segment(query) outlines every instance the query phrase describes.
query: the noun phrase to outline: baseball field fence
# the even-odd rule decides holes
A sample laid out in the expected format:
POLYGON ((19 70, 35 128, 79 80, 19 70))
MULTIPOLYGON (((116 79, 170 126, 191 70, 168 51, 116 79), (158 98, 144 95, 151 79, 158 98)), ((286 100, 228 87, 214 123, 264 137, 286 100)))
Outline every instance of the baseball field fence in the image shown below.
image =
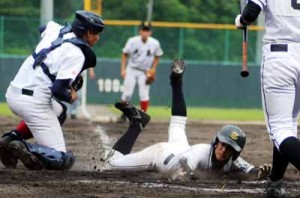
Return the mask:
MULTIPOLYGON (((241 69, 242 51, 242 34, 241 30, 237 30, 233 24, 209 24, 166 22, 153 21, 153 36, 160 41, 164 54, 161 59, 156 81, 151 88, 151 103, 154 105, 164 105, 169 103, 168 81, 169 63, 175 58, 181 58, 185 60, 188 66, 186 73, 185 91, 188 104, 196 106, 225 107, 245 107, 253 108, 260 107, 259 72, 259 68, 261 56, 261 36, 264 29, 260 26, 250 26, 249 31, 248 59, 250 74, 249 78, 243 79, 238 75, 241 69)), ((131 21, 105 20, 106 27, 103 33, 101 34, 99 43, 94 48, 98 59, 98 63, 96 69, 97 80, 88 80, 87 97, 87 102, 104 104, 113 102, 119 99, 122 88, 122 80, 119 74, 121 52, 128 38, 138 34, 138 27, 141 21, 131 21)), ((39 25, 39 19, 16 17, 0 16, 0 66, 1 72, 0 97, 0 101, 5 101, 4 94, 9 82, 16 73, 22 62, 28 55, 32 53, 40 38, 38 30, 39 25)), ((58 19, 54 20, 62 24, 68 21, 58 19)), ((135 93, 134 99, 137 99, 137 94, 135 93)))

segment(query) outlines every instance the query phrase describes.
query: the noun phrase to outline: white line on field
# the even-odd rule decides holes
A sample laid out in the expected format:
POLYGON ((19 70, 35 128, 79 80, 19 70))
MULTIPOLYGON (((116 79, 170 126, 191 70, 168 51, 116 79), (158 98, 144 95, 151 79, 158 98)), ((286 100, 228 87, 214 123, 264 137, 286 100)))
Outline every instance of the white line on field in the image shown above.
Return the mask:
MULTIPOLYGON (((101 155, 100 158, 102 159, 106 159, 106 158, 110 151, 111 150, 113 141, 106 132, 100 125, 97 125, 96 130, 95 128, 95 132, 99 135, 100 143, 101 150, 100 148, 101 155)), ((102 165, 104 164, 100 165, 100 166, 104 166, 102 165)))
POLYGON ((111 148, 111 145, 113 141, 112 140, 108 135, 104 129, 100 126, 98 125, 96 129, 96 133, 100 134, 99 135, 100 140, 102 144, 103 149, 106 150, 111 148))
POLYGON ((122 184, 128 184, 132 185, 133 184, 137 185, 141 187, 148 188, 168 188, 184 190, 199 192, 200 191, 210 192, 225 193, 245 193, 252 194, 263 193, 265 189, 259 188, 247 189, 243 188, 235 189, 224 189, 212 188, 192 187, 183 186, 168 184, 162 184, 149 182, 143 183, 131 183, 133 182, 116 181, 96 180, 90 181, 92 180, 77 180, 75 181, 70 181, 71 183, 75 182, 73 183, 79 184, 77 183, 95 184, 95 183, 100 185, 101 184, 105 183, 122 184))

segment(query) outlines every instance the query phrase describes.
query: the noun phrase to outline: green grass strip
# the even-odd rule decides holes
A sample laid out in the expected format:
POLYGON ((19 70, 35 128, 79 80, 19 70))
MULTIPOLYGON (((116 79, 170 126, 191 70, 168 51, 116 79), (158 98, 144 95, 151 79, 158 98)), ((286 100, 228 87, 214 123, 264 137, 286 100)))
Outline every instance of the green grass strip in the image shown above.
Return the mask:
MULTIPOLYGON (((187 110, 188 118, 194 120, 222 120, 227 121, 225 120, 240 121, 262 121, 264 120, 263 111, 260 109, 237 109, 215 108, 193 107, 188 107, 187 110)), ((154 119, 166 119, 170 118, 171 112, 171 111, 170 107, 156 106, 151 106, 148 111, 147 113, 154 119)), ((111 108, 112 112, 120 114, 118 110, 111 108)))
POLYGON ((0 116, 12 116, 13 114, 6 103, 0 103, 0 116))

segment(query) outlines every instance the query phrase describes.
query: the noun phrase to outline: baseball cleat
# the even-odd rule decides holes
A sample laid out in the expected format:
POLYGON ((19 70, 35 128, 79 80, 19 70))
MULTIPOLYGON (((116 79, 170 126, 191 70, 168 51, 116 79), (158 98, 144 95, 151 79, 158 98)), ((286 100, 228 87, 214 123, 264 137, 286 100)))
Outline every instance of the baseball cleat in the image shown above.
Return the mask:
POLYGON ((17 163, 17 159, 11 156, 11 155, 8 149, 8 145, 12 140, 11 136, 7 135, 5 136, 3 136, 0 140, 0 159, 3 165, 7 168, 16 168, 17 163))
POLYGON ((16 159, 20 159, 23 163, 26 168, 33 170, 39 170, 43 169, 43 164, 34 154, 29 151, 27 147, 23 142, 16 140, 14 141, 13 141, 8 145, 8 149, 12 156, 16 158, 16 159))
POLYGON ((266 189, 266 196, 269 198, 269 197, 276 198, 282 198, 286 196, 286 193, 284 188, 283 187, 283 181, 282 179, 277 181, 272 181, 269 179, 268 178, 266 189))
POLYGON ((183 60, 177 59, 175 60, 174 60, 171 66, 171 73, 170 78, 172 87, 173 86, 181 86, 182 84, 182 78, 185 68, 185 64, 183 60))
POLYGON ((118 103, 115 103, 115 107, 124 113, 128 118, 131 122, 139 122, 143 125, 141 126, 144 127, 147 125, 151 118, 149 115, 133 106, 133 105, 125 103, 120 102, 116 102, 118 103))
POLYGON ((182 75, 184 71, 185 67, 185 65, 184 61, 180 59, 175 59, 177 60, 174 60, 171 66, 172 73, 175 74, 180 74, 182 75))

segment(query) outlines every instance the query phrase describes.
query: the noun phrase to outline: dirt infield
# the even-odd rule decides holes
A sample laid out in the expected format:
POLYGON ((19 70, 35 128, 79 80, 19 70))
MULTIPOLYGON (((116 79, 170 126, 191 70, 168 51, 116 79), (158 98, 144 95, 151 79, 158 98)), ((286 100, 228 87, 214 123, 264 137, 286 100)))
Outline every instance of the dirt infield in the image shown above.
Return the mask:
MULTIPOLYGON (((114 197, 225 197, 262 197, 265 185, 265 181, 258 181, 237 175, 229 177, 228 175, 216 177, 209 175, 202 175, 201 179, 186 181, 169 181, 157 173, 149 172, 101 172, 100 158, 103 146, 110 146, 123 133, 126 128, 127 124, 109 123, 94 123, 84 120, 67 120, 64 126, 64 132, 68 150, 72 150, 75 154, 77 158, 76 163, 71 171, 67 172, 55 171, 30 171, 25 169, 20 162, 16 170, 6 169, 0 164, 0 197, 114 197)), ((271 162, 272 148, 264 125, 248 125, 238 124, 248 136, 246 147, 242 154, 243 158, 255 165, 258 165, 271 162)), ((216 132, 223 125, 219 123, 209 124, 201 122, 188 122, 187 128, 188 136, 191 144, 198 143, 210 143, 216 132)), ((151 121, 139 138, 135 146, 134 150, 138 150, 157 142, 166 140, 168 123, 151 121)), ((291 197, 300 197, 300 175, 298 171, 289 165, 286 176, 287 184, 287 189, 291 197)), ((15 118, 0 117, 0 131, 2 134, 14 128, 19 120, 15 118)))

